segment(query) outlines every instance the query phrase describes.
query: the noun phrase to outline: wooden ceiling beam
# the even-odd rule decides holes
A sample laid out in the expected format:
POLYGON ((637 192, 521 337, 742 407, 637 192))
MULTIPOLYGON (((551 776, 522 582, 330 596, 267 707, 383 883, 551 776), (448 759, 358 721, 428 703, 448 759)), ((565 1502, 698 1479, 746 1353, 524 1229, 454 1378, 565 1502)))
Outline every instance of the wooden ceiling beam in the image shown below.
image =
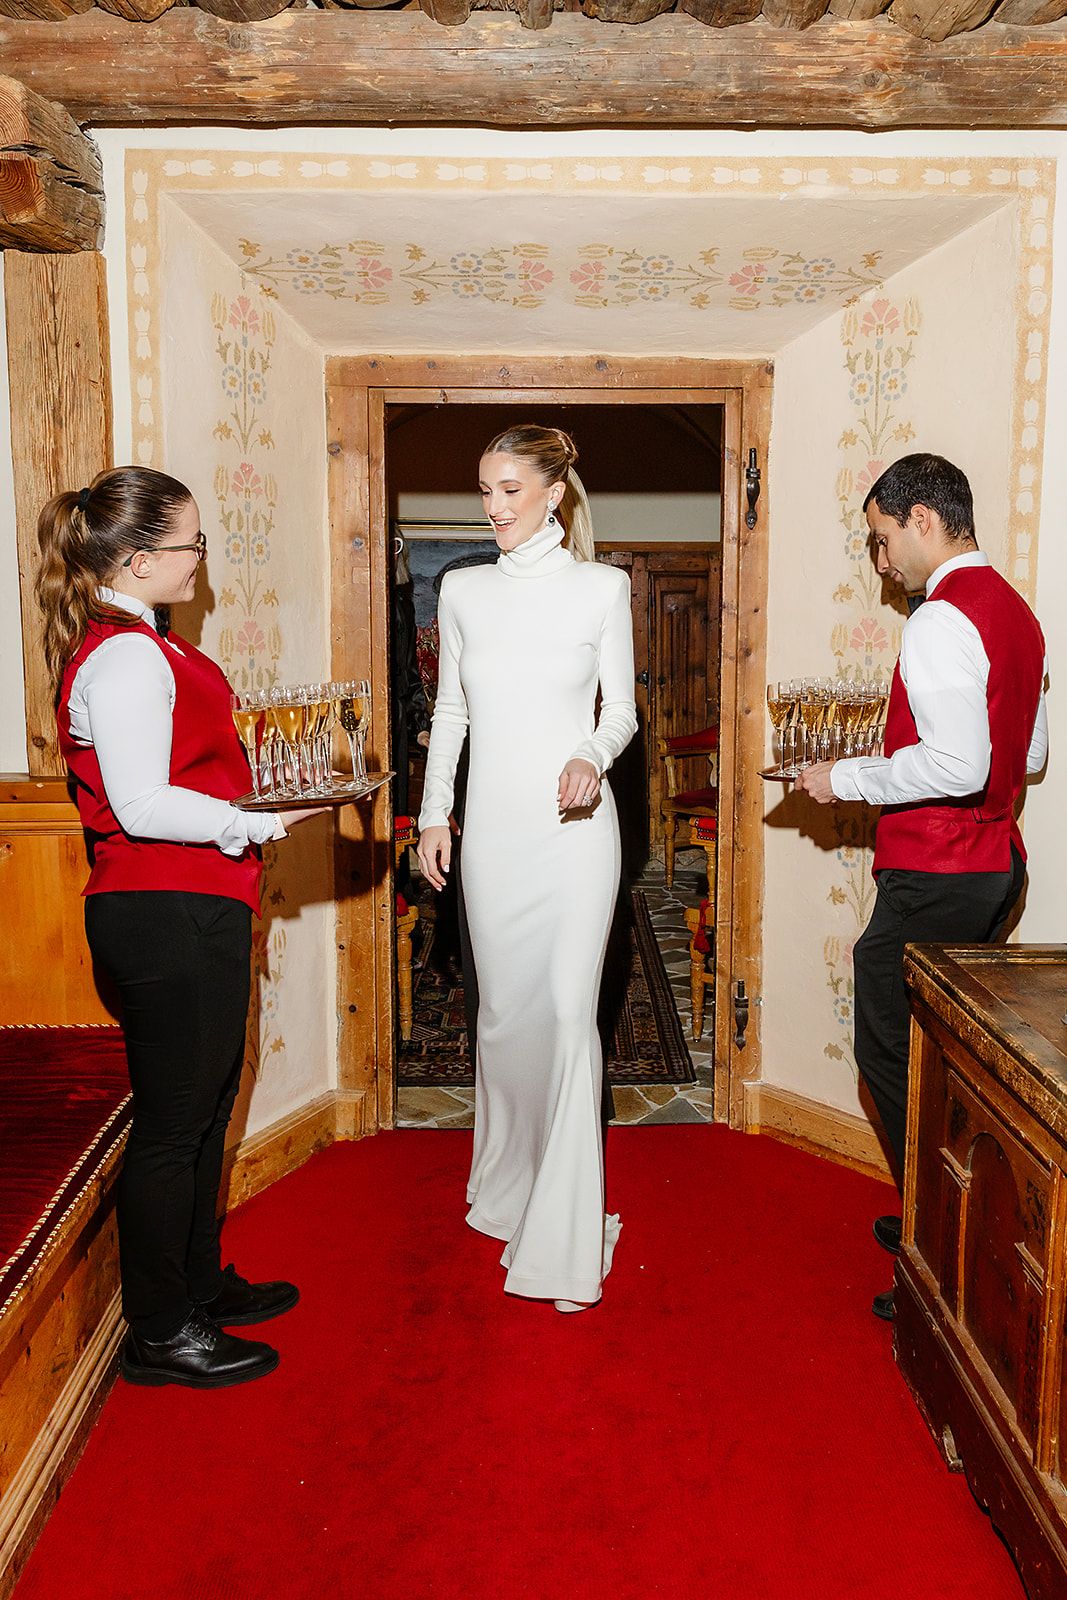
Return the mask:
POLYGON ((550 30, 529 30, 510 12, 474 12, 463 28, 441 28, 418 10, 289 10, 258 24, 234 27, 191 7, 175 7, 151 24, 133 23, 97 10, 49 27, 0 17, 0 57, 7 71, 46 97, 60 101, 82 123, 121 126, 168 123, 489 125, 537 128, 618 125, 726 127, 1061 127, 1067 125, 1067 29, 1059 23, 1033 30, 990 25, 934 45, 879 18, 864 26, 826 16, 801 33, 756 22, 745 28, 707 28, 687 15, 662 16, 638 28, 606 26, 578 13, 557 12, 550 30))
POLYGON ((0 249, 57 252, 98 249, 103 237, 104 204, 101 162, 95 147, 64 109, 9 78, 0 76, 0 249))

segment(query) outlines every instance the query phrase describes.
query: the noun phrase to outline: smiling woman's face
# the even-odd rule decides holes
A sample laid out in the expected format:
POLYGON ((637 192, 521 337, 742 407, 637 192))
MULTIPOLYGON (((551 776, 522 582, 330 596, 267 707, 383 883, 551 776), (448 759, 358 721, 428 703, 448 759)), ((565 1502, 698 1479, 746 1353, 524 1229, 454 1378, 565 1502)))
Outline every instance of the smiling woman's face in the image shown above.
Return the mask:
POLYGON ((564 487, 563 483, 546 484, 531 464, 506 454, 495 452, 482 457, 479 469, 483 506, 492 525, 499 548, 506 552, 514 550, 538 532, 561 498, 564 487))

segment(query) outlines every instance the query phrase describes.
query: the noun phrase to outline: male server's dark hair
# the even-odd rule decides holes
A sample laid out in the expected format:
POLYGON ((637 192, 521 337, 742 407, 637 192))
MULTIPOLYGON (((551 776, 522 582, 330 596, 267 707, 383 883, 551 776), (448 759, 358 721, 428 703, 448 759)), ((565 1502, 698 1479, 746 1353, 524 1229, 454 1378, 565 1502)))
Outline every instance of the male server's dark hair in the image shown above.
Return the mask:
POLYGON ((947 533, 957 539, 974 539, 975 533, 972 492, 967 477, 960 469, 943 457, 928 453, 915 453, 900 458, 881 474, 866 496, 863 507, 865 512, 873 500, 883 514, 892 518, 902 527, 908 523, 913 506, 920 504, 937 513, 947 533))

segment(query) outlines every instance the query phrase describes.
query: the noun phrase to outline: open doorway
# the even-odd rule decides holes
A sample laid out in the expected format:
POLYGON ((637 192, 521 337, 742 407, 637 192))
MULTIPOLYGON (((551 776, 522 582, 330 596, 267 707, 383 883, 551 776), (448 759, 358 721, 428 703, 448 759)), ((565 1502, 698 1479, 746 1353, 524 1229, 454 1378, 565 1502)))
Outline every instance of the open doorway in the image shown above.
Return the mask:
MULTIPOLYGON (((666 740, 718 728, 720 698, 724 405, 712 402, 601 404, 588 400, 547 403, 404 402, 385 406, 385 506, 394 554, 391 657, 397 812, 418 816, 425 759, 424 734, 435 691, 435 619, 440 578, 452 566, 497 558, 476 490, 477 461, 489 438, 522 420, 561 426, 574 437, 597 536, 597 559, 628 571, 632 598, 639 731, 610 774, 623 840, 622 884, 605 974, 600 1019, 614 1117, 623 1122, 702 1120, 713 1116, 714 1028, 710 1003, 698 1043, 691 1028, 692 971, 685 911, 708 897, 708 849, 689 850, 689 827, 677 829, 680 847, 669 889, 663 871, 669 771, 662 754, 666 740)), ((401 853, 397 884, 402 906, 415 908, 411 1020, 403 1015, 398 1063, 399 1119, 404 1124, 458 1127, 469 1121, 474 1094, 472 974, 461 896, 453 882, 441 898, 424 890, 401 853)), ((712 782, 707 749, 672 762, 674 787, 705 791, 712 782)), ((706 919, 712 942, 714 912, 706 919)))

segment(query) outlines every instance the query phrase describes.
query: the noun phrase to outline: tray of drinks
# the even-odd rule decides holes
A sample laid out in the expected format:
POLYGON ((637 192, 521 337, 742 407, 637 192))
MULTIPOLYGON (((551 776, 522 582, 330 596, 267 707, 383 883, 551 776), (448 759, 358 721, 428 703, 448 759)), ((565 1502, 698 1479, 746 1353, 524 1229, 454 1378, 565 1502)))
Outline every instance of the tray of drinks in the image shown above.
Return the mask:
POLYGON ((334 773, 331 785, 318 791, 289 794, 258 794, 250 792, 235 799, 232 803, 236 808, 250 812, 278 812, 321 807, 337 807, 362 800, 388 783, 394 774, 390 772, 368 774, 365 782, 356 782, 348 774, 334 773))
POLYGON ((871 756, 881 751, 889 692, 879 680, 825 679, 806 678, 769 683, 767 690, 767 703, 779 765, 760 770, 759 776, 768 781, 794 781, 807 765, 857 756, 871 756))

